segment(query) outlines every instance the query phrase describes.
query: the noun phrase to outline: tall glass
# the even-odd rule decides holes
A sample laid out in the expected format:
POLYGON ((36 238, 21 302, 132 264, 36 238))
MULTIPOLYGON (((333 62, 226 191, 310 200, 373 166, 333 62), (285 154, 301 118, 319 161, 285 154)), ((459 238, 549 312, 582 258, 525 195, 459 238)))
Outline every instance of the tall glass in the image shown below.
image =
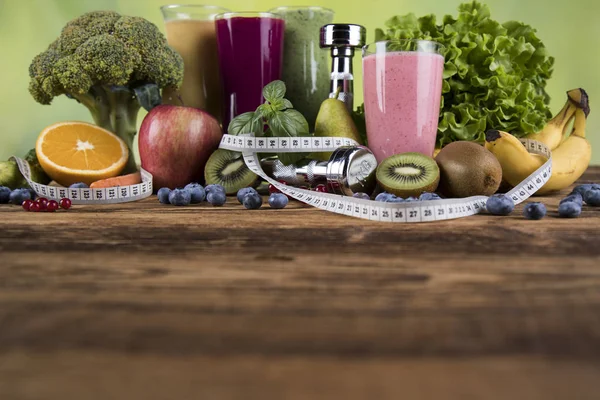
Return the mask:
POLYGON ((217 52, 217 43, 214 19, 217 14, 229 11, 221 7, 202 5, 168 5, 161 8, 165 24, 167 41, 182 57, 184 61, 184 80, 179 92, 169 89, 163 91, 163 103, 181 105, 181 100, 187 106, 203 109, 221 121, 221 86, 217 52))
POLYGON ((215 22, 217 34, 218 53, 223 83, 223 127, 226 128, 234 117, 245 112, 254 111, 263 101, 262 90, 264 86, 274 80, 281 79, 284 29, 285 23, 281 16, 272 13, 258 12, 235 12, 221 14, 216 17, 215 22))
POLYGON ((287 97, 292 103, 295 109, 299 110, 306 118, 312 131, 322 101, 329 97, 330 85, 329 49, 321 49, 319 45, 320 28, 333 22, 334 11, 329 9, 315 6, 301 6, 299 7, 278 7, 269 11, 282 15, 285 21, 285 32, 283 66, 282 76, 287 88, 287 97))
POLYGON ((442 80, 444 65, 441 45, 435 42, 419 40, 397 40, 377 42, 363 47, 363 70, 364 102, 368 144, 379 162, 392 155, 408 152, 418 152, 429 156, 433 155, 436 139, 442 89, 442 80))

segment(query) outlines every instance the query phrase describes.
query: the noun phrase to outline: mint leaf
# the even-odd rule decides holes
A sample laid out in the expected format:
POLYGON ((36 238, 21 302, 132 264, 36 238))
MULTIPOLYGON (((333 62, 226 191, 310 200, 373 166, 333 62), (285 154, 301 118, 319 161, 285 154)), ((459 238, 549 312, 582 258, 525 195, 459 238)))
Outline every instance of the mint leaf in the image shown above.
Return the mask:
MULTIPOLYGON (((268 122, 269 127, 272 135, 278 137, 289 137, 310 136, 308 124, 303 115, 296 110, 292 109, 287 109, 287 110, 277 112, 268 122)), ((278 156, 281 162, 285 165, 293 164, 306 157, 306 153, 280 153, 278 156)))
POLYGON ((279 80, 275 80, 268 84, 263 88, 263 96, 268 102, 272 103, 283 98, 286 92, 286 87, 284 82, 279 80))
POLYGON ((235 135, 247 133, 253 133, 257 136, 262 136, 263 132, 264 124, 262 120, 262 116, 258 113, 252 112, 246 112, 235 117, 230 123, 228 127, 228 134, 235 135))
POLYGON ((283 109, 291 109, 293 108, 293 104, 289 100, 284 98, 282 101, 283 103, 283 109))
POLYGON ((275 111, 282 111, 286 108, 284 102, 285 99, 278 99, 270 103, 270 105, 274 112, 275 111))
POLYGON ((261 105, 257 108, 256 113, 267 120, 271 119, 275 114, 275 112, 270 104, 266 103, 261 105))
POLYGON ((278 112, 267 122, 274 136, 283 137, 295 137, 300 136, 309 132, 308 124, 305 118, 297 110, 291 109, 286 109, 288 110, 278 112))

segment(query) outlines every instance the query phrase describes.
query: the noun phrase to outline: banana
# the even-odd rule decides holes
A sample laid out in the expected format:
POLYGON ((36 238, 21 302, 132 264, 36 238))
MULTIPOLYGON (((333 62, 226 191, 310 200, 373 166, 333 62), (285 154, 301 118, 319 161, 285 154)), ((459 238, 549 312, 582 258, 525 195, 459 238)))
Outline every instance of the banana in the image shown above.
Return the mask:
MULTIPOLYGON (((556 149, 564 139, 567 130, 577 108, 584 108, 584 104, 587 105, 587 93, 582 89, 578 88, 567 92, 567 100, 565 104, 558 114, 555 115, 544 127, 540 132, 528 134, 525 138, 539 141, 543 143, 551 150, 556 149)), ((589 112, 589 105, 588 107, 588 114, 589 112)))
POLYGON ((545 158, 529 153, 520 141, 516 137, 509 133, 495 130, 488 130, 486 134, 485 148, 494 154, 502 167, 503 180, 514 187, 546 162, 545 158))
MULTIPOLYGON (((571 135, 552 151, 552 174, 548 182, 535 193, 540 195, 561 190, 571 185, 584 173, 588 166, 591 158, 591 144, 585 139, 586 118, 589 113, 589 106, 587 106, 587 94, 582 90, 586 103, 580 102, 575 109, 573 117, 574 123, 571 135)), ((545 162, 545 158, 528 152, 518 139, 509 133, 493 130, 486 132, 486 140, 485 147, 495 155, 502 166, 503 174, 503 179, 511 185, 515 186, 526 178, 545 162)))
POLYGON ((550 180, 541 188, 535 193, 541 195, 561 190, 573 184, 576 180, 580 178, 587 168, 591 159, 592 152, 591 145, 585 138, 586 112, 583 108, 577 108, 575 115, 575 119, 574 128, 570 136, 556 149, 552 152, 552 174, 550 180))

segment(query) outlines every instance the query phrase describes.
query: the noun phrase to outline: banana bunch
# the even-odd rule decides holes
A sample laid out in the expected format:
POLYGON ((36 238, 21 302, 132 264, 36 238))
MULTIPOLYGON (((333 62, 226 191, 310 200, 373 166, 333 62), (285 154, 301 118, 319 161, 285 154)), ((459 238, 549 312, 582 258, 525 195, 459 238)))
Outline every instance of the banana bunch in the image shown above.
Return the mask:
MULTIPOLYGON (((536 140, 545 144, 552 152, 552 174, 550 180, 535 194, 544 194, 566 188, 572 184, 584 173, 588 166, 591 158, 591 146, 585 137, 586 119, 590 111, 587 93, 582 89, 575 89, 567 92, 568 98, 566 104, 558 114, 549 121, 542 131, 527 135, 526 138, 536 140), (574 121, 571 133, 567 135, 571 121, 574 121)), ((485 147, 495 155, 502 166, 503 178, 510 185, 515 186, 526 178, 547 160, 542 156, 529 153, 517 138, 509 133, 492 130, 486 133, 486 140, 485 147)))

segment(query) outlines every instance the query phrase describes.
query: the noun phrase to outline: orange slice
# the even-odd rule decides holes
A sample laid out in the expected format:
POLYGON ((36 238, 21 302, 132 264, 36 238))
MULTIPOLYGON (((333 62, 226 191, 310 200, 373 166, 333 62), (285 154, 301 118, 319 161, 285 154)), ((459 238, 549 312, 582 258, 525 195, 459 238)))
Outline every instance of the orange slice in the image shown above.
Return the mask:
POLYGON ((93 182, 117 176, 124 168, 128 159, 129 151, 125 142, 111 132, 95 125, 83 122, 70 121, 55 124, 47 127, 40 134, 36 143, 36 151, 39 162, 46 173, 59 184, 66 186, 79 182, 83 182, 89 185, 93 182))

